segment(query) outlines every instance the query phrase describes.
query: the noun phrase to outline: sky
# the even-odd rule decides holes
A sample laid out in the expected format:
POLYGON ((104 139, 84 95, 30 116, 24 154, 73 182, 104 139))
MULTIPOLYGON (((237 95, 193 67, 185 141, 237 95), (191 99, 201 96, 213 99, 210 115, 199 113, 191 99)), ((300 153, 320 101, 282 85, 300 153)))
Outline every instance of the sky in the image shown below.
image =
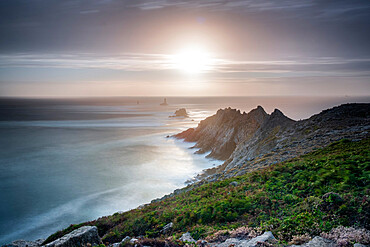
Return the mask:
POLYGON ((89 96, 267 96, 271 95, 340 96, 370 96, 370 0, 360 0, 197 0, 180 1, 174 0, 0 0, 0 97, 66 97, 89 96))

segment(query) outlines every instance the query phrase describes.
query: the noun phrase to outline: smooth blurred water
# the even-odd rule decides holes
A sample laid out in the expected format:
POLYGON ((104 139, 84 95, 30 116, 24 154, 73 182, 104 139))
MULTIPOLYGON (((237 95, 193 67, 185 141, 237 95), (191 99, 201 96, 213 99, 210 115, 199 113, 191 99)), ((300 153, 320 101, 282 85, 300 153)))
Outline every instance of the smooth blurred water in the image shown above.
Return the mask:
POLYGON ((0 245, 21 238, 31 240, 44 237, 71 224, 95 219, 98 217, 134 208, 171 192, 175 189, 184 186, 185 181, 204 169, 223 163, 219 161, 205 159, 203 155, 194 155, 194 149, 188 149, 192 144, 166 137, 191 127, 195 127, 199 121, 213 114, 220 108, 231 107, 248 111, 260 104, 269 112, 278 107, 287 115, 295 119, 305 118, 326 108, 346 102, 369 102, 369 98, 283 98, 260 97, 236 98, 224 97, 202 98, 168 98, 169 106, 159 106, 163 98, 125 98, 72 99, 61 100, 0 99, 0 245), (168 118, 175 110, 184 107, 188 110, 191 118, 168 118))

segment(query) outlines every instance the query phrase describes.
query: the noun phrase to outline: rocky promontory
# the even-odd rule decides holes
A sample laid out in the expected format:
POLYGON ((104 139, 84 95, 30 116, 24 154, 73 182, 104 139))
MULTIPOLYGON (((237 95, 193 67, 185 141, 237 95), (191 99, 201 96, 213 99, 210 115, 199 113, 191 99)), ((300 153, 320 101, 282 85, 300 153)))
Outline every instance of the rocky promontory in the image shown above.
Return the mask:
POLYGON ((264 110, 261 106, 260 106, 248 113, 242 113, 237 110, 229 108, 218 110, 216 114, 201 121, 196 129, 192 128, 176 135, 175 136, 176 138, 183 139, 188 142, 196 142, 195 148, 199 148, 198 153, 202 153, 211 152, 208 157, 224 160, 228 159, 235 149, 236 147, 241 141, 250 139, 261 126, 269 115, 264 110))
POLYGON ((213 174, 206 179, 212 180, 244 174, 249 171, 287 160, 309 152, 344 138, 355 139, 363 139, 370 136, 370 104, 345 104, 321 112, 305 120, 295 121, 287 117, 280 110, 276 109, 269 115, 260 105, 248 113, 242 113, 237 110, 229 108, 220 110, 214 115, 200 122, 196 128, 191 128, 174 136, 189 142, 196 142, 194 148, 199 148, 198 153, 211 152, 208 156, 225 161, 222 165, 209 171, 206 175, 213 174))

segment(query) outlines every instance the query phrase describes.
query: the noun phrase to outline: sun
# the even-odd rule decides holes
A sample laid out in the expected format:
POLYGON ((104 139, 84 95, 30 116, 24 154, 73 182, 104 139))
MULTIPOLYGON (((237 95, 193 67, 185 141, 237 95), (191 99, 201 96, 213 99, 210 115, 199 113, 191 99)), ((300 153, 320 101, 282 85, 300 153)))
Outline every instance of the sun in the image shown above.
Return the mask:
POLYGON ((211 54, 201 47, 193 46, 182 49, 180 52, 179 52, 173 55, 172 63, 175 68, 191 74, 194 74, 204 72, 211 69, 212 67, 213 60, 211 54))

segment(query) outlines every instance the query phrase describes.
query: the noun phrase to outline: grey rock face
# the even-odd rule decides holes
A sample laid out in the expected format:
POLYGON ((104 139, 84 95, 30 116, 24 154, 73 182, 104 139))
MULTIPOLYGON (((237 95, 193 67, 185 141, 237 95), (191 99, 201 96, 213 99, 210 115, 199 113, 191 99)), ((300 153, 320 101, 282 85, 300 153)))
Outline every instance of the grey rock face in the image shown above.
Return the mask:
POLYGON ((35 241, 18 240, 13 241, 11 244, 5 245, 3 246, 6 247, 36 247, 41 246, 41 244, 46 240, 42 239, 39 239, 35 241))
POLYGON ((248 241, 248 244, 244 246, 252 247, 256 246, 258 242, 266 242, 271 240, 275 240, 275 238, 272 233, 273 232, 267 231, 269 232, 266 232, 262 235, 252 239, 248 241))
POLYGON ((257 237, 253 238, 249 240, 244 239, 230 238, 221 243, 212 244, 211 246, 216 247, 228 247, 231 245, 232 245, 236 247, 256 247, 258 244, 259 243, 275 240, 275 238, 271 232, 269 231, 270 232, 265 232, 265 233, 257 237))
POLYGON ((172 222, 164 226, 162 230, 161 231, 162 233, 166 233, 172 230, 173 227, 173 223, 172 222))
POLYGON ((297 246, 304 247, 335 247, 336 245, 333 241, 317 236, 312 239, 312 240, 305 244, 299 245, 290 245, 293 247, 299 247, 297 246))
POLYGON ((260 127, 268 116, 268 115, 260 106, 246 114, 231 108, 222 109, 218 110, 216 114, 201 121, 196 129, 190 129, 174 136, 189 142, 196 142, 198 143, 194 146, 200 150, 196 153, 205 153, 211 150, 211 153, 207 156, 222 160, 228 159, 236 147, 238 143, 244 140, 250 139, 260 127))
POLYGON ((91 244, 91 246, 97 245, 101 244, 101 240, 98 234, 98 231, 96 226, 83 226, 60 238, 50 243, 45 245, 45 247, 67 247, 86 246, 87 244, 91 244))
POLYGON ((288 160, 326 146, 342 139, 361 140, 370 136, 369 130, 370 126, 370 104, 346 104, 323 111, 305 120, 295 121, 287 117, 277 109, 269 115, 260 106, 246 114, 230 108, 220 110, 214 115, 200 122, 197 128, 192 128, 176 135, 177 138, 196 143, 195 147, 200 149, 197 153, 211 152, 208 157, 225 160, 223 164, 212 169, 204 179, 208 181, 216 181, 220 178, 228 178, 246 173, 288 160))
POLYGON ((132 237, 127 236, 120 241, 122 242, 114 243, 110 246, 112 247, 118 247, 122 245, 122 244, 126 244, 130 242, 131 238, 132 237))
POLYGON ((123 239, 122 239, 121 243, 129 242, 131 239, 131 237, 127 236, 123 239))
POLYGON ((180 237, 181 242, 182 241, 187 242, 195 242, 193 243, 197 242, 194 240, 189 232, 185 233, 180 237))
POLYGON ((232 182, 228 185, 234 186, 238 186, 238 182, 234 181, 232 182))
POLYGON ((133 244, 139 240, 135 238, 133 238, 128 241, 132 244, 133 244))
POLYGON ((356 244, 355 242, 354 247, 366 247, 368 246, 363 244, 357 243, 356 244))

